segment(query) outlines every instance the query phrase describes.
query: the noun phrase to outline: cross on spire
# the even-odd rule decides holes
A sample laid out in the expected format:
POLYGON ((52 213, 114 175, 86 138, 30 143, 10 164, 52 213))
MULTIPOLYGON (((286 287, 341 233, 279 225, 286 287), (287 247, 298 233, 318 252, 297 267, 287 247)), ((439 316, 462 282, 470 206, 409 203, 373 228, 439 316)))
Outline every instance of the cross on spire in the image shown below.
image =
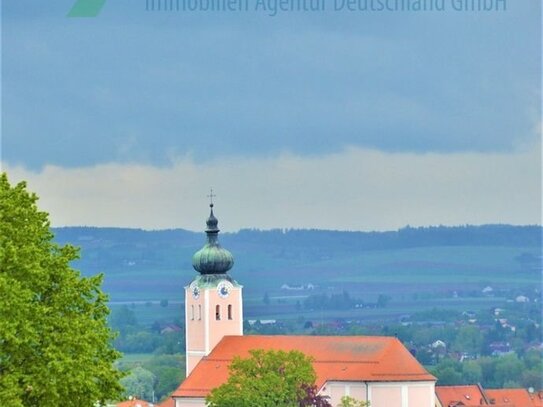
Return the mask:
POLYGON ((210 206, 213 207, 213 198, 217 196, 213 193, 213 189, 211 187, 210 190, 210 194, 206 196, 209 198, 210 198, 210 206))

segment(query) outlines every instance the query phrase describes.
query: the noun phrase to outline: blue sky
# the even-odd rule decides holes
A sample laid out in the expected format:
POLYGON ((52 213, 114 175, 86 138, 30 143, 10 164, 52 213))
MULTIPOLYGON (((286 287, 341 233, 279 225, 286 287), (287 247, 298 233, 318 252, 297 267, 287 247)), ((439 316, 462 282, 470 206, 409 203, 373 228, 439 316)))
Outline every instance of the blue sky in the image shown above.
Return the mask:
MULTIPOLYGON (((2 164, 15 177, 32 181, 56 223, 166 227, 168 219, 132 217, 118 221, 122 203, 110 195, 119 185, 108 185, 111 177, 93 178, 105 188, 95 192, 109 203, 98 217, 90 200, 76 211, 71 196, 85 194, 54 190, 45 175, 59 170, 78 187, 76 174, 108 168, 132 169, 145 167, 146 174, 161 172, 164 189, 178 176, 186 180, 179 193, 152 204, 135 195, 143 210, 154 211, 172 204, 168 200, 194 202, 185 209, 193 218, 210 184, 220 177, 222 185, 214 185, 225 201, 244 199, 243 213, 232 203, 232 229, 246 226, 350 228, 347 219, 317 220, 318 214, 344 211, 334 189, 345 191, 343 201, 374 206, 372 216, 384 220, 354 226, 358 229, 399 227, 408 224, 511 222, 540 223, 541 52, 540 1, 508 1, 506 12, 406 12, 286 12, 271 18, 264 13, 146 12, 144 0, 108 0, 97 18, 65 18, 74 1, 3 1, 2 164), (419 193, 388 171, 370 171, 351 156, 355 150, 363 160, 375 156, 392 166, 401 162, 415 184, 425 176, 425 164, 435 156, 455 166, 431 169, 441 176, 419 193), (530 173, 491 187, 482 175, 478 182, 462 171, 475 156, 474 174, 483 174, 499 158, 511 163, 511 170, 530 156, 530 173), (391 214, 378 212, 384 200, 395 200, 407 193, 420 203, 393 222, 384 221, 391 214), (351 158, 354 163, 342 172, 333 172, 339 165, 330 163, 334 177, 305 191, 315 173, 314 163, 324 163, 334 157, 339 163, 351 158), (435 216, 423 216, 436 188, 451 179, 453 173, 457 199, 444 200, 435 216), (457 210, 468 194, 465 186, 474 182, 469 197, 484 206, 489 193, 497 210, 489 219, 482 206, 473 211, 457 210), (523 189, 515 193, 535 202, 528 208, 525 203, 513 203, 498 210, 499 189, 510 191, 520 182, 523 189), (258 213, 251 210, 261 199, 278 210, 272 221, 259 225, 258 213), (254 195, 265 179, 255 179, 263 162, 281 181, 254 195), (300 223, 292 207, 308 208, 303 196, 310 196, 316 214, 300 223), (386 182, 386 193, 368 194, 369 180, 386 182), (235 179, 222 179, 228 168, 245 168, 235 179), (299 163, 296 174, 280 168, 285 160, 299 163), (189 165, 180 174, 173 170, 189 165), (321 207, 313 201, 330 202, 321 207)), ((199 227, 192 220, 183 221, 173 205, 171 226, 199 227)), ((139 177, 126 175, 130 183, 138 183, 139 177)), ((149 189, 136 190, 148 196, 149 189)))

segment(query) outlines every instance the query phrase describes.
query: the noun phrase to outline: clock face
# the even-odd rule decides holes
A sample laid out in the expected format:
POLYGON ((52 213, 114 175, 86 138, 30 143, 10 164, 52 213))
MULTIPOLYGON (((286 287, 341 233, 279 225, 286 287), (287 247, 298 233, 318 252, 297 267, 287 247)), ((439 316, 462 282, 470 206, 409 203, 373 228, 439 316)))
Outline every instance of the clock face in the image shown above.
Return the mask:
POLYGON ((225 282, 221 282, 217 287, 217 291, 220 297, 223 298, 227 298, 230 293, 231 286, 229 283, 225 282))
POLYGON ((198 299, 200 295, 200 289, 196 286, 195 285, 192 289, 192 294, 194 299, 198 299))

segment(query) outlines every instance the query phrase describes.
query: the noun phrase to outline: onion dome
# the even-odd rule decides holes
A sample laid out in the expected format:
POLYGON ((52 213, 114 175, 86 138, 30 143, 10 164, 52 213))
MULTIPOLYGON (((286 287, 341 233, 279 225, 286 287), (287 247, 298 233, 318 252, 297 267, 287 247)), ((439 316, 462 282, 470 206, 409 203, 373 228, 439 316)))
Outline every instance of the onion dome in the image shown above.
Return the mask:
POLYGON ((204 275, 215 274, 223 274, 233 267, 234 261, 232 254, 227 250, 221 247, 218 241, 218 234, 220 230, 218 228, 218 221, 213 212, 213 202, 210 205, 210 214, 206 222, 207 227, 205 231, 207 235, 207 242, 202 249, 201 249, 194 254, 192 260, 193 268, 200 273, 204 275))

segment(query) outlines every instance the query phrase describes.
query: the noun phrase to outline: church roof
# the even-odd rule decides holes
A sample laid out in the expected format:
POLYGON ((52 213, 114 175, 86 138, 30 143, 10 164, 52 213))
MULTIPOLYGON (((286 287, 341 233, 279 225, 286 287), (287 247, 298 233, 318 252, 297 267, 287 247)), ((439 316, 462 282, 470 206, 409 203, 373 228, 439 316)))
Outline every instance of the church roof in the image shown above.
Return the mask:
POLYGON ((344 336, 272 336, 250 335, 248 336, 225 336, 207 357, 203 358, 173 394, 173 397, 205 397, 212 390, 228 380, 228 367, 235 356, 248 357, 250 350, 258 349, 287 351, 298 350, 314 359, 313 364, 317 377, 316 384, 319 389, 328 381, 370 381, 374 382, 393 381, 436 381, 435 377, 428 373, 396 337, 344 336))
POLYGON ((194 269, 203 275, 223 274, 233 267, 234 261, 232 254, 227 250, 221 247, 218 240, 218 234, 220 230, 218 228, 218 221, 213 212, 213 202, 210 205, 210 214, 206 222, 207 226, 206 230, 207 240, 206 244, 198 251, 193 256, 192 263, 194 269))

